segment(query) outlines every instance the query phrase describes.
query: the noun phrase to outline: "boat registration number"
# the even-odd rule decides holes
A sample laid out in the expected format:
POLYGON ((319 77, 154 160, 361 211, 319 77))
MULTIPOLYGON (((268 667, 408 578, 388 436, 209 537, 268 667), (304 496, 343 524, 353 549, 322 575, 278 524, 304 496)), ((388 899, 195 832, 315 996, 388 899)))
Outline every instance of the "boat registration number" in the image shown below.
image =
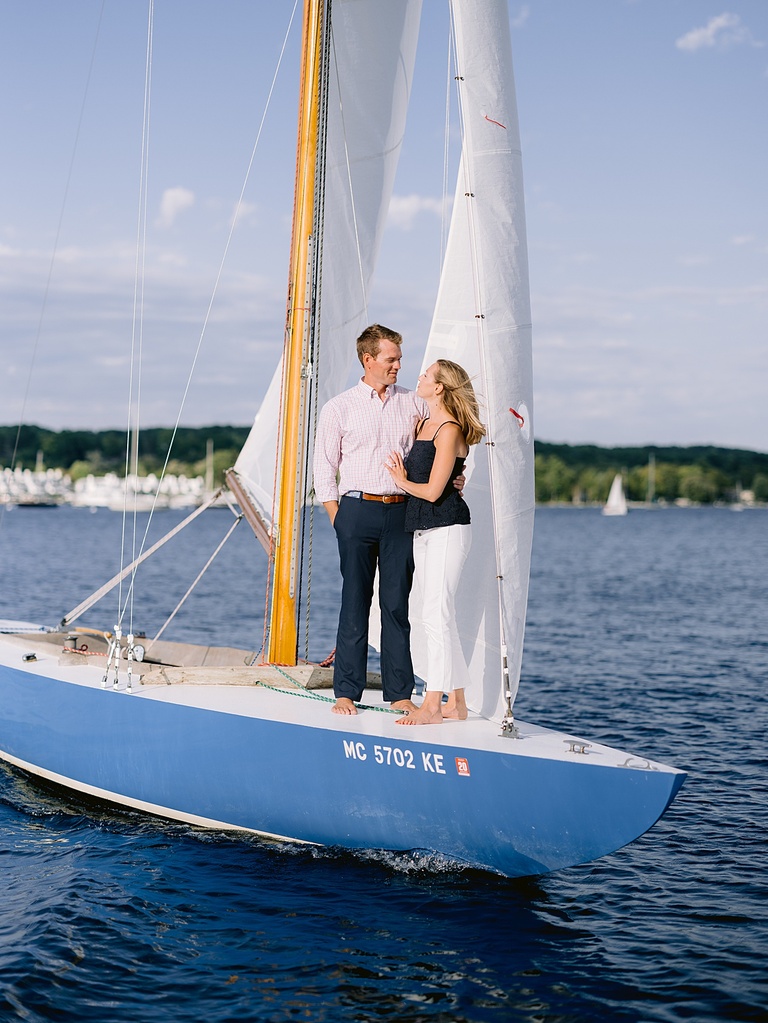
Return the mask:
MULTIPOLYGON (((424 751, 420 751, 420 760, 412 750, 393 746, 374 744, 371 752, 363 741, 343 740, 345 758, 360 761, 367 761, 370 756, 377 765, 416 770, 420 769, 428 773, 446 775, 445 759, 442 754, 424 751)), ((460 775, 469 776, 469 767, 465 758, 456 758, 457 771, 460 775)))

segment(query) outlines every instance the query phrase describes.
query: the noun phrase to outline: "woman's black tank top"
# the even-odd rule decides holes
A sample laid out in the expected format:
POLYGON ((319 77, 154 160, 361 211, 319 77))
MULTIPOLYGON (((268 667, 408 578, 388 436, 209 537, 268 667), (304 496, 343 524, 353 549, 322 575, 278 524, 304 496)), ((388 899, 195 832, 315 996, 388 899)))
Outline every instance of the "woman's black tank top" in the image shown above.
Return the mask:
MULTIPOLYGON (((458 456, 455 461, 451 476, 439 498, 434 502, 408 495, 406 504, 405 517, 405 531, 412 532, 456 524, 470 524, 470 509, 454 486, 454 481, 463 471, 466 459, 458 456)), ((409 481, 426 484, 429 480, 436 452, 434 440, 420 440, 417 437, 404 463, 409 481)))

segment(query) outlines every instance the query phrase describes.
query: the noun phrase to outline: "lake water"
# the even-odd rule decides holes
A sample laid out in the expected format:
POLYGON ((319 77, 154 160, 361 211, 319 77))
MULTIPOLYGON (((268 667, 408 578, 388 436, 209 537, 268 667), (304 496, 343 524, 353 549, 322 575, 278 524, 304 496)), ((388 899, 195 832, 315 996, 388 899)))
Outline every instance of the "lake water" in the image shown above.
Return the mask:
MULTIPOLYGON (((528 630, 517 715, 668 762, 689 772, 689 779, 663 820, 634 844, 597 862, 537 879, 512 880, 401 856, 359 855, 208 833, 77 800, 0 767, 0 1020, 187 1021, 400 1021, 580 1023, 584 1021, 761 1021, 768 1018, 766 699, 768 676, 768 512, 719 509, 633 511, 626 519, 606 519, 597 510, 543 509, 537 512, 528 630)), ((63 508, 13 511, 0 516, 0 616, 53 623, 118 568, 120 515, 63 508)), ((243 525, 165 634, 169 638, 260 645, 264 557, 243 525)), ((163 568, 148 568, 138 586, 134 625, 152 635, 203 565, 232 518, 219 511, 207 513, 169 546, 163 568)), ((309 637, 310 654, 323 657, 332 648, 338 580, 330 530, 316 517, 312 607, 328 607, 309 637)), ((108 597, 83 622, 111 628, 114 614, 108 597)), ((153 525, 160 532, 182 515, 164 511, 153 525)))

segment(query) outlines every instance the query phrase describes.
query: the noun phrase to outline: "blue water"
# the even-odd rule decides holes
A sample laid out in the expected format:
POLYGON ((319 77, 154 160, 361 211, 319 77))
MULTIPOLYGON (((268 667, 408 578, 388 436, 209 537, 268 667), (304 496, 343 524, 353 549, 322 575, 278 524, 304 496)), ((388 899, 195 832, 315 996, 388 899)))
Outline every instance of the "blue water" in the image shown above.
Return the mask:
MULTIPOLYGON (((571 1023, 595 1020, 646 1021, 764 1020, 768 1018, 767 799, 766 762, 768 512, 703 509, 635 511, 625 519, 605 519, 593 510, 542 509, 537 514, 529 619, 518 716, 632 750, 686 769, 690 778, 662 821, 631 846, 592 864, 536 879, 514 881, 407 857, 347 854, 203 832, 78 800, 0 768, 0 1020, 189 1021, 517 1021, 571 1023)), ((0 522, 0 616, 53 622, 116 569, 119 515, 57 509, 12 511, 0 522)), ((263 568, 257 543, 241 528, 165 635, 171 638, 258 645, 263 568)), ((194 538, 182 533, 161 569, 149 569, 139 586, 135 626, 152 634, 195 576, 229 523, 228 512, 206 513, 194 538), (160 573, 173 583, 174 597, 164 599, 160 573)), ((312 606, 334 603, 338 583, 329 532, 318 518, 312 606)), ((310 653, 321 657, 333 644, 333 614, 325 613, 309 637, 310 653)), ((113 613, 108 597, 85 621, 110 628, 113 613)), ((182 516, 168 512, 159 516, 158 530, 182 516)))

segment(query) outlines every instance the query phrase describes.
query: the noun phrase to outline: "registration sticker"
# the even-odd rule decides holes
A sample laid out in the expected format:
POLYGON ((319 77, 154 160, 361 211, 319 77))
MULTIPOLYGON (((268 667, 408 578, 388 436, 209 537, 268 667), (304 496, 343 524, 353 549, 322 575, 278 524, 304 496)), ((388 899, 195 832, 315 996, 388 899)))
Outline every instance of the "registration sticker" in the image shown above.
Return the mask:
POLYGON ((470 775, 470 770, 467 758, 457 757, 455 759, 457 771, 459 775, 469 777, 470 775))

